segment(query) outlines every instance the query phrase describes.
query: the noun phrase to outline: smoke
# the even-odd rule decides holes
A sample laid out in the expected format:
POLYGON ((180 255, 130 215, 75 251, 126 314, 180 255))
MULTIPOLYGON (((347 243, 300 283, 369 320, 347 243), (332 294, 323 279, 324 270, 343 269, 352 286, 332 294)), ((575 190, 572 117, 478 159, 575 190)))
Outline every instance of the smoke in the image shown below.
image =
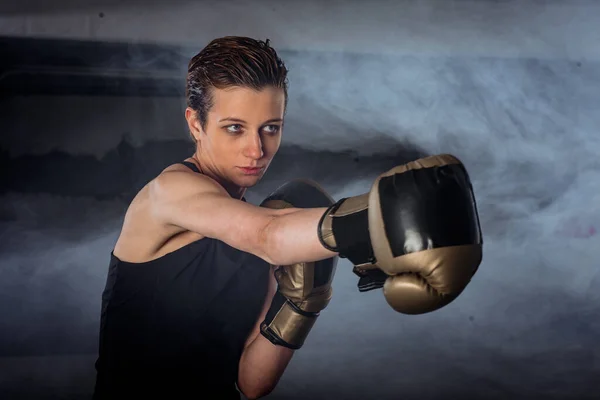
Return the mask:
MULTIPOLYGON (((470 25, 441 23, 445 14, 422 2, 408 14, 421 16, 410 27, 413 36, 402 36, 402 28, 380 37, 376 27, 355 44, 364 51, 281 51, 290 71, 290 101, 282 149, 263 182, 247 194, 250 202, 257 203, 282 182, 299 177, 317 179, 336 199, 366 192, 375 177, 395 165, 428 154, 453 153, 465 163, 473 182, 484 234, 484 260, 472 283, 456 301, 436 313, 414 317, 395 314, 378 291, 359 293, 348 261, 340 261, 332 302, 322 314, 305 347, 295 357, 272 398, 396 398, 437 398, 440 393, 478 398, 585 398, 597 387, 600 353, 600 271, 598 267, 600 228, 600 63, 580 56, 590 47, 585 40, 565 42, 551 32, 577 32, 576 21, 557 18, 557 6, 542 8, 537 20, 528 12, 510 12, 512 1, 499 13, 486 12, 491 3, 477 5, 470 25), (401 48, 395 55, 382 50, 393 41, 401 48), (500 40, 514 38, 520 32, 521 46, 500 40), (492 38, 497 38, 498 48, 485 48, 492 38), (473 45, 472 52, 466 51, 461 39, 473 45), (366 42, 374 43, 370 54, 365 54, 366 42)), ((116 239, 130 193, 123 194, 123 186, 139 186, 166 164, 188 156, 186 145, 172 145, 173 141, 187 141, 180 98, 29 97, 6 100, 1 108, 4 131, 0 143, 9 153, 8 187, 0 199, 1 300, 0 352, 3 356, 85 354, 94 362, 100 301, 110 251, 116 239), (28 165, 40 179, 28 179, 28 165), (108 178, 98 171, 120 171, 108 178)), ((111 70, 121 66, 174 76, 184 71, 170 58, 131 46, 128 58, 107 58, 111 70)), ((27 375, 27 367, 13 368, 25 359, 7 358, 0 365, 3 391, 25 392, 15 370, 27 375)), ((69 386, 75 373, 68 366, 86 364, 80 360, 60 358, 66 372, 50 384, 37 371, 35 381, 57 393, 69 386)), ((273 42, 293 44, 299 21, 273 42)), ((581 16, 584 8, 560 6, 567 16, 581 16)), ((444 7, 460 11, 468 2, 446 2, 444 7)), ((356 20, 361 8, 344 11, 348 22, 356 20)), ((346 27, 338 35, 357 36, 346 27)), ((252 9, 253 16, 266 9, 252 9)))

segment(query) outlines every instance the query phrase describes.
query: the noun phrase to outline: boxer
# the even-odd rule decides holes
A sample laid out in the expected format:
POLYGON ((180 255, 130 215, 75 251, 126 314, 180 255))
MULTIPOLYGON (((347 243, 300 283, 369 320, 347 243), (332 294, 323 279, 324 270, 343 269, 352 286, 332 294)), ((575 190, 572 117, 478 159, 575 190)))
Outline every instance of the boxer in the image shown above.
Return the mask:
POLYGON ((387 302, 397 311, 410 314, 432 311, 449 303, 463 290, 479 264, 481 248, 478 220, 470 183, 464 166, 452 156, 439 156, 400 166, 379 176, 369 193, 335 201, 313 181, 293 181, 276 190, 257 206, 245 202, 245 191, 259 182, 280 147, 287 99, 287 69, 269 43, 243 37, 216 38, 191 60, 188 67, 186 121, 196 149, 191 157, 164 170, 140 190, 127 209, 120 234, 111 253, 106 285, 103 293, 95 399, 144 398, 148 396, 240 399, 240 393, 250 399, 266 396, 274 389, 294 354, 303 347, 320 314, 329 304, 338 257, 349 258, 360 277, 359 289, 382 288, 387 302))

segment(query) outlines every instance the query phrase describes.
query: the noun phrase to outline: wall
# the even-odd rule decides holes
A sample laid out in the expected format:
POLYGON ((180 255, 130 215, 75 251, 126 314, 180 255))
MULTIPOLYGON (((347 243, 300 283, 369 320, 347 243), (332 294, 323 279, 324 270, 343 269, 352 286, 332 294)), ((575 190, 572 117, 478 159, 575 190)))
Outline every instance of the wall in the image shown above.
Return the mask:
MULTIPOLYGON (((63 1, 0 5, 0 33, 19 37, 75 39, 101 44, 110 41, 123 42, 132 54, 127 70, 157 78, 158 52, 138 57, 137 41, 180 48, 182 58, 217 35, 236 34, 270 37, 291 68, 290 105, 282 151, 265 180, 249 192, 249 201, 256 203, 281 182, 299 176, 317 179, 336 198, 365 192, 376 175, 397 164, 424 154, 451 152, 462 158, 470 171, 477 196, 485 242, 484 262, 474 280, 459 299, 439 312, 417 317, 400 316, 389 309, 379 292, 359 293, 349 264, 343 260, 337 270, 334 298, 271 398, 399 398, 508 398, 591 399, 596 393, 600 354, 596 341, 600 332, 600 274, 597 267, 600 221, 600 113, 600 11, 597 2, 437 1, 375 2, 305 2, 171 2, 63 1)), ((2 98, 0 105, 2 190, 0 198, 0 294, 0 396, 48 395, 77 397, 88 394, 93 380, 100 294, 106 277, 107 256, 116 238, 129 197, 161 168, 189 154, 181 98, 168 96, 45 95, 32 91, 2 98)), ((117 66, 108 53, 99 63, 113 73, 117 66)), ((169 70, 170 77, 183 79, 184 65, 169 70)))
POLYGON ((558 1, 552 0, 520 1, 440 0, 412 1, 377 0, 370 2, 355 0, 322 2, 318 0, 296 1, 264 0, 260 1, 236 0, 226 2, 181 0, 168 1, 64 0, 52 1, 33 0, 25 2, 8 2, 0 7, 0 33, 7 35, 70 38, 115 41, 137 41, 202 46, 214 37, 232 34, 271 38, 280 49, 323 51, 346 51, 379 54, 383 53, 421 55, 485 56, 519 58, 599 59, 600 35, 597 29, 597 16, 600 11, 600 5, 592 0, 558 1))

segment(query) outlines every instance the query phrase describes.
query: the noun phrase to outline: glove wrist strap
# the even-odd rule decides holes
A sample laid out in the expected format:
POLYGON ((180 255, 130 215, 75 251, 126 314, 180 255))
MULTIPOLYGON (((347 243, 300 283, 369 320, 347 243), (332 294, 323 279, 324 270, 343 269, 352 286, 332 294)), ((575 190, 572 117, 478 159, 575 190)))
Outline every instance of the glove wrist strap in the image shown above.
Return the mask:
POLYGON ((369 269, 363 270, 357 267, 353 267, 353 273, 359 277, 359 281, 357 285, 360 292, 365 292, 377 289, 381 289, 384 285, 389 276, 380 269, 369 269))
POLYGON ((315 312, 307 312, 300 309, 292 302, 277 291, 273 299, 264 321, 261 324, 261 334, 273 344, 286 347, 295 350, 300 349, 315 323, 319 313, 315 312))
POLYGON ((318 225, 318 236, 321 243, 325 248, 331 251, 337 252, 341 258, 347 258, 355 265, 375 264, 376 260, 373 251, 369 232, 368 211, 368 193, 359 196, 348 198, 343 198, 328 208, 321 218, 318 225))

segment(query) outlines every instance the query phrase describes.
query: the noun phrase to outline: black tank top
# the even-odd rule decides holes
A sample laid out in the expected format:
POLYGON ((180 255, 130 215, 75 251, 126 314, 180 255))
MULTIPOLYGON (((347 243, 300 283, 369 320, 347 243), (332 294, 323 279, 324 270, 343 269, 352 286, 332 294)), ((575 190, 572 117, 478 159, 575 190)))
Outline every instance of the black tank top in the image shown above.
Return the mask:
MULTIPOLYGON (((156 397, 184 399, 239 399, 240 395, 236 388, 238 365, 246 339, 257 320, 267 292, 270 266, 263 260, 251 254, 240 251, 218 240, 203 238, 153 261, 142 263, 123 262, 111 253, 107 281, 102 297, 99 356, 96 362, 97 377, 94 395, 95 399, 139 398, 156 397)), ((183 163, 198 173, 194 164, 183 163)))

